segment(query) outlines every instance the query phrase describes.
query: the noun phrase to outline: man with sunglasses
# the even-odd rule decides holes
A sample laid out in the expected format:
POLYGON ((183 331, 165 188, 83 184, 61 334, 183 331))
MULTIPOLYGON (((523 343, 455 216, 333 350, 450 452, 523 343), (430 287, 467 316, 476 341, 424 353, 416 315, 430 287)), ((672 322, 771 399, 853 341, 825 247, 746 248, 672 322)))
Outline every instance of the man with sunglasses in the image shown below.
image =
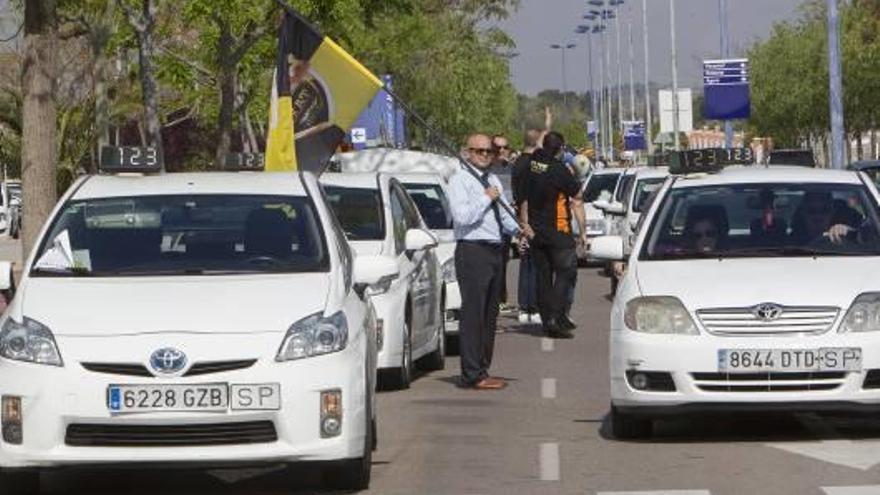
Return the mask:
MULTIPOLYGON (((501 286, 503 276, 503 235, 515 236, 521 232, 517 221, 500 206, 503 187, 498 177, 490 172, 495 154, 490 137, 484 134, 474 134, 468 137, 463 156, 467 162, 449 181, 449 196, 456 242, 455 266, 462 298, 459 332, 459 343, 461 362, 461 385, 479 390, 498 390, 507 386, 505 381, 489 376, 489 370, 493 355, 501 286)), ((525 227, 525 236, 531 235, 530 229, 525 227)))

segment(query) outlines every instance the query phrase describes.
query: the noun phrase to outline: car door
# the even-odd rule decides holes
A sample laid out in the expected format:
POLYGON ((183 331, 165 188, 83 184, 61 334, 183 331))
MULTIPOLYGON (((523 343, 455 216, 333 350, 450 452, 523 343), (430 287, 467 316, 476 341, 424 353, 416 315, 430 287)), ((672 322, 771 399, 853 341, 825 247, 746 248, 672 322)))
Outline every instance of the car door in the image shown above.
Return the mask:
MULTIPOLYGON (((436 313, 438 313, 438 302, 436 290, 437 276, 435 254, 433 249, 404 253, 413 267, 411 294, 413 306, 413 349, 418 350, 429 344, 433 335, 433 331, 439 323, 436 313)), ((403 210, 407 230, 424 228, 420 214, 409 196, 401 185, 395 182, 392 186, 392 191, 399 201, 403 210)))
POLYGON ((407 221, 403 198, 393 182, 389 185, 388 198, 391 216, 386 223, 389 227, 389 234, 392 238, 393 244, 393 255, 397 261, 399 268, 398 282, 402 287, 395 289, 403 293, 401 297, 411 296, 412 310, 410 325, 410 330, 413 337, 413 349, 417 339, 417 335, 424 324, 421 313, 417 308, 414 292, 415 279, 417 278, 416 265, 405 249, 405 240, 407 228, 407 221))

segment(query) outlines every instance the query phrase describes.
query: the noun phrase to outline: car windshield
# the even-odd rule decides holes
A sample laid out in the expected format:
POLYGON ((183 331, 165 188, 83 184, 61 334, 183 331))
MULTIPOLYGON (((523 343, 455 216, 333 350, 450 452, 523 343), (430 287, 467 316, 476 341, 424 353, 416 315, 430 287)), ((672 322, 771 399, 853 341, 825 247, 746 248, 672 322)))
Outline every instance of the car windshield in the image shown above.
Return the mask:
POLYGON ((583 201, 587 203, 591 203, 600 199, 610 199, 619 178, 619 172, 612 174, 593 174, 587 182, 583 197, 583 201))
POLYGON ((348 239, 353 241, 374 240, 383 240, 385 236, 385 228, 382 202, 379 191, 374 189, 352 188, 333 186, 323 186, 328 201, 343 228, 348 239))
POLYGON ((437 184, 424 184, 411 183, 403 185, 416 205, 428 228, 434 230, 449 230, 453 228, 451 213, 446 195, 445 195, 441 186, 437 184))
POLYGON ((641 257, 645 260, 750 257, 848 256, 880 256, 879 228, 877 205, 864 186, 840 184, 742 184, 677 188, 666 195, 649 232, 641 257))
POLYGON ((652 178, 638 181, 633 204, 633 211, 636 213, 641 213, 649 203, 649 199, 660 189, 665 181, 665 178, 652 178))
POLYGON ((326 271, 329 267, 324 236, 311 201, 305 197, 254 195, 175 195, 107 198, 69 201, 55 218, 31 273, 35 276, 127 276, 208 275, 250 273, 290 273, 326 271))

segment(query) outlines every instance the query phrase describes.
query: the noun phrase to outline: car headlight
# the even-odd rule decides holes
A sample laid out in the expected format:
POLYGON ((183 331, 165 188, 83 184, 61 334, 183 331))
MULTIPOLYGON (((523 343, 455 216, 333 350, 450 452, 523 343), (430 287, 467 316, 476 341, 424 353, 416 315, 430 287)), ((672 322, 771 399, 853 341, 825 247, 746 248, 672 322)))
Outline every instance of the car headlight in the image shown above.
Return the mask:
POLYGON ((699 335, 699 331, 690 315, 680 300, 674 297, 639 297, 627 302, 625 313, 625 324, 633 331, 656 334, 668 334, 699 335))
POLYGON ((457 281, 457 277, 455 265, 455 261, 454 257, 446 261, 442 266, 442 274, 444 283, 452 283, 457 281))
POLYGON ((867 332, 880 331, 880 293, 865 293, 857 297, 847 312, 845 317, 841 326, 841 332, 867 332))
POLYGON ((12 360, 63 367, 63 361, 52 333, 49 328, 35 320, 25 317, 22 324, 8 317, 0 330, 0 356, 12 360))
POLYGON ((348 338, 348 326, 346 318, 341 311, 327 318, 321 313, 316 313, 293 324, 288 331, 276 358, 280 362, 307 358, 341 351, 346 347, 348 338))

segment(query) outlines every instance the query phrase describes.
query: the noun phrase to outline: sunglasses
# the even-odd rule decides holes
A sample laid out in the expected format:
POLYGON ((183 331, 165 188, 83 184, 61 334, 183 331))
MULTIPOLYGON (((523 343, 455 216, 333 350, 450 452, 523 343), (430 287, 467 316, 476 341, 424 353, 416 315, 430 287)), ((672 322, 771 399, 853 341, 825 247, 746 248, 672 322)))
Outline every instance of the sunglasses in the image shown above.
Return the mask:
POLYGON ((493 145, 494 149, 499 150, 509 150, 512 148, 508 145, 503 145, 501 146, 497 145, 493 145))
POLYGON ((495 154, 496 153, 494 149, 488 148, 469 148, 469 152, 481 156, 491 156, 495 154))

